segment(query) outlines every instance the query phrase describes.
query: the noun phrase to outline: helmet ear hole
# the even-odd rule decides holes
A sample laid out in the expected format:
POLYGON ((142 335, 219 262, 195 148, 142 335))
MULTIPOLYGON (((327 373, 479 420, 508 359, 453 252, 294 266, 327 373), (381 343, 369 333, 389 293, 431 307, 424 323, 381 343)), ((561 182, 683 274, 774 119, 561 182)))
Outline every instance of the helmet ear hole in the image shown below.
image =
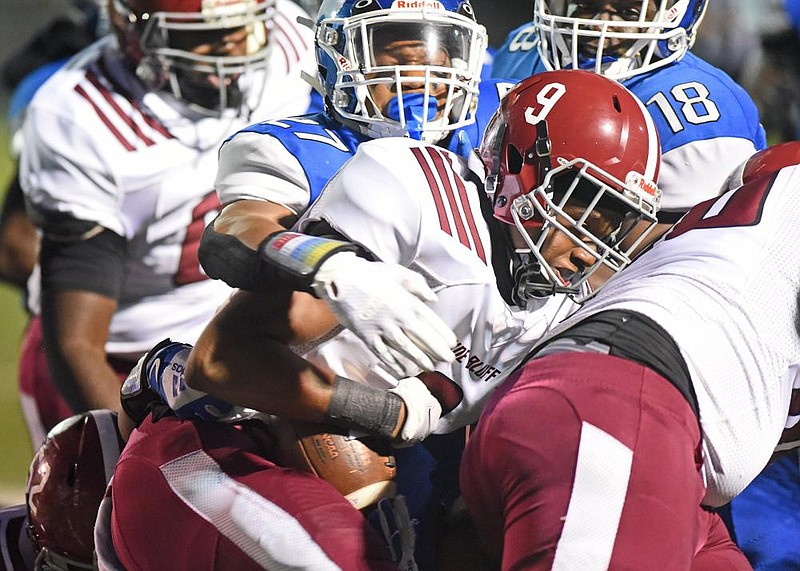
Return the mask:
POLYGON ((506 164, 508 173, 513 174, 519 174, 522 169, 524 160, 522 154, 516 146, 509 143, 506 149, 506 164))

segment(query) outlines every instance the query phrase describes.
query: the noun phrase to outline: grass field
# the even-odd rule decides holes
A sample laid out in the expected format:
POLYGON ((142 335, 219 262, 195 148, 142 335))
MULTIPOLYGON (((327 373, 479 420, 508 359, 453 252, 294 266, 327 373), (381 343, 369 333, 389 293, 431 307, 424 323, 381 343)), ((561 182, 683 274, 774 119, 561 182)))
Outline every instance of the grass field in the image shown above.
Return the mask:
MULTIPOLYGON (((21 297, 18 290, 0 282, 0 505, 20 503, 24 500, 24 487, 32 452, 28 435, 24 423, 18 398, 17 379, 17 368, 20 343, 23 330, 27 319, 21 303, 21 297)), ((7 150, 7 133, 5 125, 0 121, 0 188, 3 193, 12 174, 13 165, 7 150)))

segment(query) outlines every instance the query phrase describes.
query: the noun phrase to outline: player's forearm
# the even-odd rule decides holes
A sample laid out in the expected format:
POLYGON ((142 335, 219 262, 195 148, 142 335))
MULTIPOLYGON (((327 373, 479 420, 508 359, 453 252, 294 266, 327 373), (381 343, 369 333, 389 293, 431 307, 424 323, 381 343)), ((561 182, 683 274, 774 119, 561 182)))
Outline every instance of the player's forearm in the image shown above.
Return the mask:
POLYGON ((278 416, 316 422, 332 422, 343 427, 367 431, 387 437, 394 437, 399 434, 405 419, 405 406, 401 398, 385 390, 368 386, 335 375, 330 369, 315 367, 293 353, 284 344, 262 340, 258 351, 253 347, 222 347, 218 345, 211 349, 202 338, 193 350, 186 368, 187 385, 228 402, 278 416))
POLYGON ((76 412, 97 408, 118 409, 120 381, 106 359, 105 347, 111 319, 118 305, 113 299, 94 293, 83 291, 52 292, 45 290, 42 300, 42 319, 44 339, 50 372, 56 387, 76 412))
POLYGON ((244 200, 226 206, 217 218, 209 224, 202 235, 198 255, 201 265, 210 277, 224 281, 230 286, 251 291, 262 289, 259 268, 261 264, 258 248, 267 236, 290 227, 296 219, 292 212, 280 205, 264 201, 244 200))
POLYGON ((50 369, 59 373, 54 376, 54 381, 75 411, 97 409, 119 410, 119 393, 120 381, 115 371, 107 364, 105 351, 82 347, 80 343, 70 345, 55 358, 63 364, 59 367, 50 369))
POLYGON ((186 382, 189 387, 205 392, 230 403, 257 409, 266 413, 318 422, 324 420, 334 378, 334 374, 312 368, 304 359, 296 355, 284 344, 273 339, 260 336, 228 335, 213 322, 204 332, 191 352, 186 369, 186 382))

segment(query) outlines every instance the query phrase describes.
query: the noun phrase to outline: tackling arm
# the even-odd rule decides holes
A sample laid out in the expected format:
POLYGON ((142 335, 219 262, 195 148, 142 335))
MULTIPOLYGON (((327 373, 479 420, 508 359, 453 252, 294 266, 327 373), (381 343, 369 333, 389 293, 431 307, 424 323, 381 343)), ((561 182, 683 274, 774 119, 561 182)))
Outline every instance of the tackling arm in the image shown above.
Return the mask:
POLYGON ((189 387, 205 392, 231 403, 254 408, 269 414, 315 422, 330 422, 347 427, 363 429, 406 442, 416 441, 431 433, 441 414, 441 405, 417 378, 402 379, 395 389, 387 390, 370 387, 338 376, 330 369, 314 366, 291 351, 287 343, 303 343, 319 337, 337 325, 335 319, 322 302, 307 295, 288 291, 274 291, 268 295, 240 292, 234 295, 207 326, 191 353, 186 366, 186 382, 189 387))

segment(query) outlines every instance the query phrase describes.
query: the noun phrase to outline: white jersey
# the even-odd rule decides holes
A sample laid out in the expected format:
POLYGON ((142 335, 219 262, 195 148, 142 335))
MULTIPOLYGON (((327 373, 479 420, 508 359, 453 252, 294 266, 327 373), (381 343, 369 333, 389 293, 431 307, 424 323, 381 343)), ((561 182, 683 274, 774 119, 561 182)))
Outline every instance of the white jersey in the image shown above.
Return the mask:
POLYGON ((675 341, 685 359, 698 400, 704 452, 704 473, 708 489, 705 503, 716 507, 729 501, 750 483, 766 465, 785 428, 790 425, 789 406, 793 388, 800 388, 800 258, 796 254, 800 246, 800 165, 781 170, 776 179, 732 190, 691 210, 664 238, 614 278, 577 315, 560 325, 559 331, 591 314, 610 309, 631 309, 650 317, 665 329, 675 341))
MULTIPOLYGON (((382 261, 396 263, 422 273, 438 296, 438 301, 431 306, 457 335, 456 360, 453 364, 440 363, 435 368, 461 387, 464 399, 453 411, 443 416, 435 432, 446 433, 475 421, 483 404, 493 390, 516 366, 540 337, 555 323, 573 310, 576 304, 564 296, 551 296, 534 312, 513 311, 504 301, 499 293, 491 259, 492 252, 487 224, 481 215, 479 195, 483 190, 467 179, 467 164, 449 151, 408 139, 391 138, 363 143, 349 163, 340 171, 299 223, 301 232, 313 221, 325 220, 337 231, 369 251, 382 261)), ((311 362, 324 364, 343 376, 382 387, 392 387, 396 381, 350 331, 343 331, 304 355, 311 362)))
POLYGON ((58 213, 100 225, 127 239, 126 275, 117 310, 112 319, 106 350, 112 356, 134 358, 167 336, 193 343, 217 307, 231 292, 222 281, 208 279, 198 265, 197 250, 202 232, 221 207, 213 188, 219 144, 229 135, 255 119, 302 113, 310 102, 310 89, 299 73, 314 67, 312 32, 295 21, 304 12, 289 0, 278 0, 263 96, 252 116, 209 117, 201 115, 164 93, 146 92, 122 62, 113 37, 109 36, 80 53, 39 89, 27 112, 21 168, 22 185, 35 217, 48 213, 58 213))

